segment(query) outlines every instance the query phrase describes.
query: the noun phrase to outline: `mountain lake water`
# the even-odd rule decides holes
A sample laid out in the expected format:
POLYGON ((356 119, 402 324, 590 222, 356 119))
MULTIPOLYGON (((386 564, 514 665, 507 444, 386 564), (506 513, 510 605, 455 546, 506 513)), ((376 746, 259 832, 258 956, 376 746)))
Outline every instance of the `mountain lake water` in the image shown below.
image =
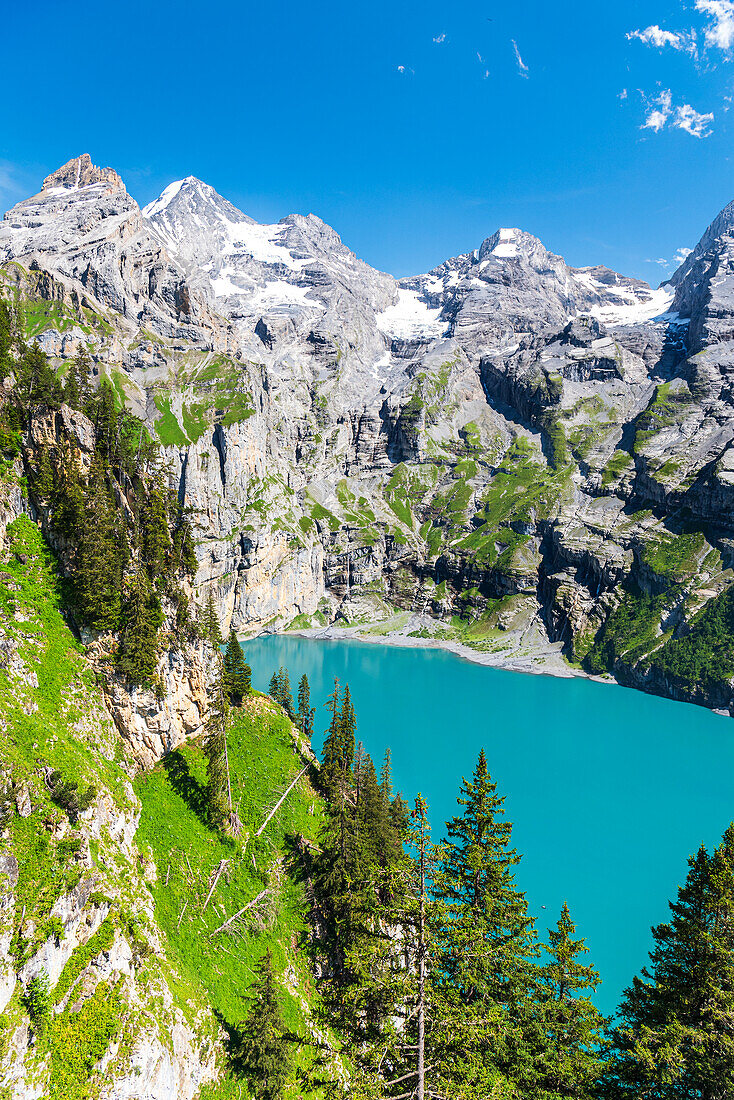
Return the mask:
POLYGON ((329 716, 323 706, 336 678, 352 690, 359 738, 379 769, 387 746, 392 750, 394 787, 410 801, 420 791, 429 803, 434 841, 443 837, 445 821, 458 812, 456 799, 463 776, 471 776, 482 746, 513 826, 513 843, 523 857, 515 873, 541 935, 555 922, 564 899, 591 952, 587 957, 601 973, 602 981, 595 999, 602 1012, 613 1013, 622 991, 645 963, 651 943, 650 926, 668 918, 668 903, 687 874, 687 859, 700 845, 715 846, 734 815, 734 722, 704 709, 581 678, 566 679, 521 674, 481 666, 442 650, 269 635, 243 643, 256 688, 266 692, 272 672, 282 664, 288 668, 295 699, 299 677, 306 672, 316 713, 313 747, 319 753, 329 716))

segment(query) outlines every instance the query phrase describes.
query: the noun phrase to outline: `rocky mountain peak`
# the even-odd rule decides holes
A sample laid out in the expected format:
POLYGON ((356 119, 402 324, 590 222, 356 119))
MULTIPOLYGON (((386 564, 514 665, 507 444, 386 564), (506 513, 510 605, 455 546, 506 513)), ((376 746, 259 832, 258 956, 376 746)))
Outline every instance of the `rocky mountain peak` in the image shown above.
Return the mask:
POLYGON ((75 190, 101 183, 108 184, 110 190, 126 190, 123 181, 116 171, 109 167, 101 168, 94 165, 89 154, 85 153, 72 159, 45 178, 42 187, 42 192, 58 188, 62 188, 66 190, 75 190))

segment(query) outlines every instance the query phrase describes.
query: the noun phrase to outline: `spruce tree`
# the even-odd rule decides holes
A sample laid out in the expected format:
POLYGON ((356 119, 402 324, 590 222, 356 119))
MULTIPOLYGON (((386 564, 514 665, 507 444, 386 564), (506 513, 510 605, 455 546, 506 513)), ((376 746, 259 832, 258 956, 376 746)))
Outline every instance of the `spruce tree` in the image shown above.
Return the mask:
POLYGON ((152 581, 159 587, 165 582, 172 546, 169 528, 168 508, 163 488, 155 483, 146 494, 141 511, 140 521, 141 537, 141 549, 144 564, 152 581))
POLYGON ((258 964, 255 980, 251 988, 249 1012, 241 1027, 242 1037, 237 1054, 247 1079, 250 1092, 254 1100, 282 1100, 290 1073, 292 1060, 290 1044, 283 1017, 278 990, 275 979, 271 954, 269 949, 258 964))
POLYGON ((671 920, 653 929, 654 944, 649 965, 626 992, 619 1011, 620 1023, 613 1035, 612 1050, 605 1079, 605 1095, 623 1100, 648 1097, 658 1100, 677 1100, 682 1097, 723 1100, 734 1095, 734 825, 730 826, 712 856, 703 847, 690 859, 688 877, 671 906, 671 920))
POLYGON ((533 960, 537 953, 525 898, 514 883, 514 869, 521 858, 511 846, 512 825, 504 819, 503 802, 488 772, 485 755, 482 750, 472 779, 463 783, 458 801, 463 812, 447 823, 448 838, 435 870, 434 888, 440 903, 433 932, 436 952, 434 993, 438 1002, 440 1043, 445 1071, 441 1089, 470 1097, 487 1095, 505 1085, 530 1056, 521 1025, 533 978, 533 960))
MULTIPOLYGON (((562 1100, 567 1097, 582 1100, 593 1095, 599 1082, 602 1066, 601 1048, 604 1038, 605 1021, 588 996, 597 987, 599 976, 592 966, 583 964, 580 957, 589 952, 583 939, 576 939, 576 928, 565 902, 556 929, 549 929, 549 944, 543 948, 549 957, 539 970, 539 979, 533 1002, 526 1010, 531 1017, 525 1031, 535 1051, 522 1082, 526 1091, 541 1096, 546 1100, 562 1100)), ((522 1076, 516 1071, 516 1079, 522 1076)))
POLYGON ((295 720, 295 711, 291 689, 288 669, 281 666, 279 670, 280 676, 280 696, 279 701, 290 718, 295 720))
POLYGON ((352 784, 355 746, 355 729, 354 712, 349 699, 346 708, 340 696, 339 683, 335 678, 333 691, 324 705, 331 711, 331 722, 325 737, 322 753, 322 762, 319 777, 319 784, 327 801, 342 804, 352 784), (350 724, 345 734, 344 727, 345 714, 350 724))
POLYGON ((150 685, 154 680, 158 658, 158 632, 164 620, 160 600, 151 586, 146 573, 143 569, 139 569, 135 575, 123 608, 122 623, 116 666, 132 683, 150 685))
POLYGON ((313 734, 313 726, 315 713, 315 709, 310 706, 310 688, 307 676, 304 674, 299 681, 298 692, 297 725, 306 739, 310 744, 313 734))
POLYGON ((122 577, 127 557, 127 542, 123 528, 107 488, 102 458, 97 454, 90 473, 88 490, 85 496, 83 524, 78 535, 79 541, 74 579, 77 598, 84 621, 95 630, 115 629, 120 624, 122 577))
POLYGON ((268 692, 271 698, 276 702, 280 702, 282 695, 282 665, 281 668, 273 672, 269 684, 268 692))
POLYGON ((54 472, 47 446, 42 446, 39 452, 36 470, 32 474, 30 480, 33 491, 37 498, 46 502, 50 501, 54 493, 55 483, 54 472))
POLYGON ((206 726, 207 737, 204 744, 204 750, 207 760, 207 778, 206 797, 209 822, 214 829, 224 830, 230 817, 232 807, 226 736, 229 708, 224 681, 224 668, 219 660, 216 677, 209 696, 209 713, 206 726))
POLYGON ((63 397, 64 403, 75 409, 81 408, 81 394, 77 372, 76 365, 73 360, 68 369, 64 383, 63 392, 63 397))
POLYGON ((202 634, 207 641, 218 651, 223 642, 219 620, 214 601, 212 589, 210 589, 204 611, 202 617, 202 634))
POLYGON ((241 706, 245 697, 251 693, 251 669, 245 661, 242 648, 235 632, 231 629, 226 651, 223 658, 224 676, 224 685, 230 704, 234 706, 241 706))

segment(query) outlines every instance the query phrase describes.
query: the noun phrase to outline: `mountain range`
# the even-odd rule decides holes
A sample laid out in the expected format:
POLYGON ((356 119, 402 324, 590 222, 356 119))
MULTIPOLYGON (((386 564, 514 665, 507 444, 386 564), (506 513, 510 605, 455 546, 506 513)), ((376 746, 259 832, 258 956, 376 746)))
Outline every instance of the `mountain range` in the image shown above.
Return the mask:
POLYGON ((731 383, 734 316, 734 203, 722 211, 672 278, 657 289, 602 267, 572 268, 522 229, 499 228, 472 251, 448 259, 431 272, 398 280, 364 263, 313 213, 262 226, 193 176, 172 184, 141 210, 114 169, 95 167, 86 153, 46 177, 39 193, 15 205, 0 224, 0 292, 22 304, 25 328, 62 369, 82 349, 164 448, 171 488, 193 517, 199 565, 195 589, 202 606, 213 593, 223 626, 241 631, 339 629, 470 648, 484 661, 521 669, 567 673, 574 667, 734 714, 733 607, 734 452, 731 383))

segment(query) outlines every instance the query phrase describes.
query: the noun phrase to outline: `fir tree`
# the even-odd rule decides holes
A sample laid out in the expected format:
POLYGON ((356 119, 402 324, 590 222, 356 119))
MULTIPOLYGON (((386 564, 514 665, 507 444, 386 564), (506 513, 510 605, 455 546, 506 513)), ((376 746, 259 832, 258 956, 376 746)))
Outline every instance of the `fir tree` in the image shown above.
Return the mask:
POLYGON ((243 651, 235 632, 231 629, 226 651, 223 658, 224 676, 224 685, 230 704, 234 706, 241 706, 245 697, 251 693, 251 669, 245 661, 243 651))
POLYGON ((612 1050, 605 1082, 605 1095, 623 1100, 634 1097, 669 1100, 692 1096, 704 1100, 724 1100, 734 1094, 734 824, 711 856, 703 846, 689 862, 689 873, 674 902, 670 903, 671 920, 653 929, 654 946, 650 956, 650 965, 626 992, 619 1013, 621 1021, 613 1036, 612 1050))
POLYGON ((297 725, 306 739, 310 744, 313 734, 313 726, 315 713, 315 709, 310 706, 310 687, 306 673, 299 680, 298 692, 297 725))
POLYGON ((63 401, 72 408, 77 409, 81 408, 81 394, 76 366, 73 361, 68 369, 64 383, 63 392, 63 401))
POLYGON ((255 980, 251 988, 249 1013, 241 1027, 242 1036, 237 1057, 247 1078, 250 1092, 255 1100, 282 1100, 289 1077, 292 1060, 290 1045, 283 1018, 278 990, 275 979, 271 954, 269 949, 258 965, 255 980))
POLYGON ((196 575, 198 568, 198 560, 196 556, 191 525, 187 519, 181 519, 174 533, 172 555, 175 570, 183 573, 192 578, 196 575))
POLYGON ((333 694, 328 698, 325 705, 331 712, 331 722, 324 741, 319 782, 322 790, 328 801, 343 802, 353 781, 356 723, 348 687, 345 687, 344 697, 340 698, 339 683, 335 678, 333 694))

